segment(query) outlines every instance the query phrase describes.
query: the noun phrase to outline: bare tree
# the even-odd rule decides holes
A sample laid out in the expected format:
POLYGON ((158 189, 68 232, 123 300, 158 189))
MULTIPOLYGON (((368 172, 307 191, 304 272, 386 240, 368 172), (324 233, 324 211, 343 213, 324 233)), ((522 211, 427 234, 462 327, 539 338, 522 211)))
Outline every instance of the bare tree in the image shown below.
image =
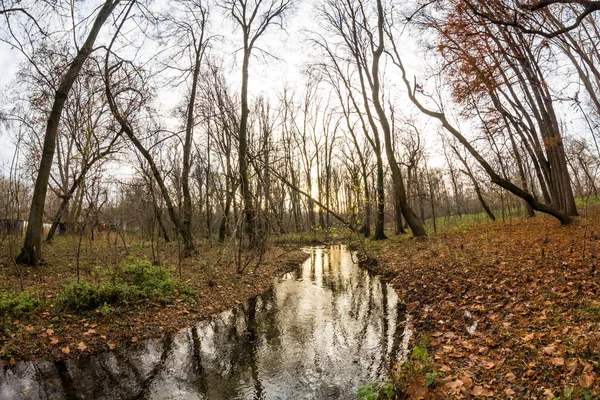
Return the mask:
POLYGON ((106 0, 96 15, 94 22, 83 45, 78 50, 67 71, 61 80, 55 95, 51 111, 47 121, 43 150, 33 195, 30 211, 27 231, 23 247, 17 258, 17 262, 30 265, 37 265, 41 258, 42 236, 42 229, 46 196, 52 161, 54 157, 56 138, 64 106, 70 91, 85 62, 94 49, 94 44, 105 22, 119 4, 121 0, 106 0))
POLYGON ((293 4, 293 0, 225 0, 223 7, 227 9, 234 20, 242 31, 243 44, 242 49, 242 69, 241 108, 238 141, 238 159, 242 196, 244 200, 244 225, 251 244, 255 243, 257 239, 257 224, 250 184, 250 179, 248 165, 248 144, 247 137, 249 109, 248 100, 249 65, 252 52, 256 48, 256 43, 270 25, 280 23, 293 4))

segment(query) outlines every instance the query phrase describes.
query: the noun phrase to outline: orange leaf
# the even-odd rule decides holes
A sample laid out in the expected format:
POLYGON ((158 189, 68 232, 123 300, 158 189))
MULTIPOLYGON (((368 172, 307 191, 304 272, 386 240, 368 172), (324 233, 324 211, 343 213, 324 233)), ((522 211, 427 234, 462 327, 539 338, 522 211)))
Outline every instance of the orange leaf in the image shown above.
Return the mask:
POLYGON ((475 386, 471 392, 472 395, 477 396, 493 397, 494 396, 493 392, 489 389, 485 388, 481 386, 475 386))
POLYGON ((59 340, 55 337, 51 337, 50 345, 51 343, 51 345, 55 345, 58 344, 59 340))
POLYGON ((595 378, 593 374, 584 374, 579 378, 578 382, 580 386, 584 388, 588 388, 592 386, 594 382, 595 378))
POLYGON ((569 372, 571 374, 576 372, 579 366, 579 363, 576 361, 574 361, 567 364, 567 369, 569 372))
POLYGON ((555 357, 557 358, 552 358, 552 364, 556 366, 562 366, 566 363, 565 362, 564 358, 560 357, 555 357))
POLYGON ((406 394, 410 395, 412 399, 424 399, 428 392, 427 388, 423 387, 423 385, 418 383, 415 383, 407 388, 406 393, 406 394))
POLYGON ((450 391, 452 393, 458 393, 463 385, 463 382, 457 379, 458 380, 450 381, 446 382, 445 385, 450 391))
POLYGON ((77 347, 78 350, 83 352, 83 351, 87 350, 87 347, 84 342, 80 342, 77 347))
POLYGON ((70 352, 70 348, 67 346, 61 349, 61 351, 65 354, 69 354, 70 352))
POLYGON ((508 382, 512 382, 515 381, 516 377, 514 373, 510 372, 508 372, 505 376, 505 377, 508 382))
POLYGON ((438 368, 439 370, 440 371, 446 373, 451 371, 451 368, 444 364, 443 364, 438 368))
POLYGON ((535 371, 530 369, 531 370, 527 370, 523 376, 526 377, 531 377, 535 375, 536 373, 535 371))
POLYGON ((535 336, 535 333, 530 333, 532 334, 528 334, 523 337, 523 341, 528 342, 532 340, 535 336))

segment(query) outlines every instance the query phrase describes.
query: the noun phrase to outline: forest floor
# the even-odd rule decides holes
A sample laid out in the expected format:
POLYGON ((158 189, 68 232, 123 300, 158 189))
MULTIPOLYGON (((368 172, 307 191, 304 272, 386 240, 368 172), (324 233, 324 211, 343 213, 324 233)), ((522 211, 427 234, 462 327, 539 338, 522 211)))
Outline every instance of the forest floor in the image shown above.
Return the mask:
MULTIPOLYGON (((181 329, 236 305, 269 289, 277 277, 295 268, 307 258, 308 254, 298 250, 288 250, 278 247, 269 247, 262 258, 247 252, 242 254, 242 264, 247 266, 242 274, 236 271, 236 259, 239 255, 235 247, 214 243, 204 242, 198 246, 198 255, 179 261, 177 243, 162 244, 157 253, 161 255, 160 265, 172 275, 168 277, 186 290, 176 291, 167 302, 149 300, 128 304, 115 304, 79 312, 68 312, 60 308, 60 297, 65 293, 65 285, 76 283, 79 240, 74 237, 57 237, 53 243, 44 247, 45 264, 38 268, 21 268, 23 288, 27 296, 25 301, 19 300, 21 282, 16 267, 9 260, 9 253, 16 253, 19 243, 5 241, 1 245, 3 258, 0 287, 4 315, 0 315, 2 326, 0 330, 0 364, 42 359, 63 359, 110 350, 149 338, 158 338, 181 329), (16 307, 27 309, 18 318, 7 314, 16 307)), ((126 249, 120 238, 108 237, 103 233, 94 240, 84 239, 80 248, 79 274, 81 280, 97 286, 114 278, 115 271, 133 260, 152 259, 152 250, 149 243, 130 238, 126 249)))
MULTIPOLYGON (((420 240, 388 240, 379 249, 377 269, 390 280, 406 304, 414 331, 413 344, 427 348, 426 357, 430 359, 429 375, 415 377, 405 386, 411 398, 525 398, 596 399, 600 398, 600 247, 600 207, 595 207, 568 226, 560 226, 554 219, 544 216, 528 219, 516 219, 507 224, 490 222, 420 240)), ((405 379, 406 372, 400 365, 396 372, 398 379, 405 379)))

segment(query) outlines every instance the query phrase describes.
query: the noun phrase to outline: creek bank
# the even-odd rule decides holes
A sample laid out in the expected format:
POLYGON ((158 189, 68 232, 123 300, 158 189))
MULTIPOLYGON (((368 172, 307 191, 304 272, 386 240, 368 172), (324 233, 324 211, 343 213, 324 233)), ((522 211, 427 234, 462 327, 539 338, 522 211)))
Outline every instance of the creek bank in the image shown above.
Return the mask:
POLYGON ((430 237, 426 240, 397 243, 386 241, 382 245, 378 264, 368 266, 388 279, 407 306, 414 329, 413 344, 426 342, 436 369, 444 377, 436 386, 413 391, 415 398, 572 398, 597 399, 600 391, 600 272, 596 255, 600 247, 600 214, 595 208, 586 219, 581 219, 568 226, 560 226, 552 219, 542 216, 514 221, 510 224, 488 223, 460 232, 430 237))
POLYGON ((183 269, 182 281, 193 290, 193 296, 178 296, 169 305, 145 304, 134 306, 115 307, 114 311, 104 314, 98 309, 87 312, 68 314, 56 309, 52 301, 57 296, 61 285, 69 279, 62 272, 46 275, 37 295, 47 299, 36 314, 11 321, 9 330, 0 335, 0 362, 12 365, 20 361, 59 360, 76 358, 80 356, 100 353, 152 338, 162 338, 237 305, 270 289, 276 278, 295 269, 308 258, 308 254, 299 250, 290 251, 272 246, 267 252, 260 266, 255 269, 253 265, 240 275, 233 264, 224 264, 209 268, 204 264, 189 259, 183 269))
POLYGON ((76 398, 112 399, 121 398, 149 398, 254 399, 261 398, 352 399, 365 382, 385 380, 390 363, 406 350, 405 343, 409 335, 403 307, 391 286, 381 281, 378 276, 356 266, 354 256, 343 246, 306 249, 311 257, 298 268, 278 278, 270 290, 160 340, 147 340, 96 355, 83 356, 76 359, 50 362, 29 362, 0 370, 0 397, 21 400, 76 398))

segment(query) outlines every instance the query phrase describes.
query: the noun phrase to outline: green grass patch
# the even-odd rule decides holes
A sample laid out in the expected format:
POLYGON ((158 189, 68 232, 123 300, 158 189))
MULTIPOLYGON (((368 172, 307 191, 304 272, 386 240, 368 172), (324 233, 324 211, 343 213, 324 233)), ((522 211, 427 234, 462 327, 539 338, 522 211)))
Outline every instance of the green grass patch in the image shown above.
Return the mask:
POLYGON ((600 304, 596 301, 583 301, 574 309, 575 315, 579 321, 583 321, 600 322, 600 304))
POLYGON ((26 317, 40 308, 41 304, 40 300, 28 292, 15 293, 9 292, 0 294, 0 319, 1 327, 4 328, 11 324, 13 319, 17 318, 26 317))
POLYGON ((577 208, 581 211, 585 208, 587 203, 587 207, 600 204, 600 197, 592 196, 588 197, 575 197, 575 201, 577 208))
POLYGON ((326 238, 324 234, 315 232, 302 232, 300 233, 291 233, 279 235, 274 237, 273 242, 276 244, 283 245, 287 244, 291 245, 295 244, 299 245, 308 244, 326 244, 326 238))
POLYGON ((129 259, 127 263, 121 265, 109 281, 95 284, 84 281, 72 281, 63 286, 57 304, 60 309, 71 312, 83 312, 99 308, 103 314, 109 313, 114 307, 123 305, 128 306, 134 305, 147 301, 162 304, 171 304, 180 293, 186 296, 194 295, 192 291, 187 285, 173 277, 171 270, 153 265, 149 261, 133 259, 129 259))
POLYGON ((322 245, 340 241, 347 237, 349 230, 332 227, 328 229, 322 229, 318 227, 315 227, 309 231, 304 232, 290 233, 278 235, 273 238, 273 243, 279 245, 322 245))

